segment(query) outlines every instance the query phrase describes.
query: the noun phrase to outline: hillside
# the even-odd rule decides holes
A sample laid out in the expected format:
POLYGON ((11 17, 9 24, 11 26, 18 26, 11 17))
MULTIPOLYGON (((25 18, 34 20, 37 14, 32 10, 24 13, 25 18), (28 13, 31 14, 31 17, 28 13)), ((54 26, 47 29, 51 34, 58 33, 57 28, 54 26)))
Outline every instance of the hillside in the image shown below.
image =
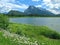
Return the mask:
POLYGON ((20 16, 26 15, 24 13, 19 11, 13 10, 12 10, 6 14, 9 16, 17 16, 15 17, 20 16))
POLYGON ((27 14, 32 14, 43 15, 55 15, 53 13, 47 10, 42 8, 38 8, 34 6, 30 6, 23 12, 27 14))

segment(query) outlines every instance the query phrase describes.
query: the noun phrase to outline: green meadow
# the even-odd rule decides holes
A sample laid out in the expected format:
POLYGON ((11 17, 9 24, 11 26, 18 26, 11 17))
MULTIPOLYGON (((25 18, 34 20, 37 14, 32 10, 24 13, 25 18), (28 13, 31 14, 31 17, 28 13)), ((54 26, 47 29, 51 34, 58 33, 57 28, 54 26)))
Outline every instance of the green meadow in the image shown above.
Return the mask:
MULTIPOLYGON (((37 44, 40 45, 60 45, 60 34, 59 34, 55 31, 51 31, 53 30, 45 26, 34 26, 30 25, 22 24, 11 23, 11 25, 10 23, 8 27, 9 31, 9 32, 23 36, 28 37, 26 38, 30 38, 31 42, 37 41, 37 44)), ((31 45, 33 45, 32 43, 31 45)), ((29 45, 29 44, 28 43, 28 45, 29 45)), ((36 44, 35 43, 35 45, 36 45, 36 44)))

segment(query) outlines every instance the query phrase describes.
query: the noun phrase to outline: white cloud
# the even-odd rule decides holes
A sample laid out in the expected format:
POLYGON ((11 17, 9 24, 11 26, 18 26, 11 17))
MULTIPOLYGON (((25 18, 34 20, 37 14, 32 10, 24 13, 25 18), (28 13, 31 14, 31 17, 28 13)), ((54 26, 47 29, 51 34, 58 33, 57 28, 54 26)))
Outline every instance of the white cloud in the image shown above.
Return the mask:
POLYGON ((60 0, 51 0, 56 3, 60 3, 60 0))
POLYGON ((15 2, 15 0, 0 0, 0 2, 7 3, 11 2, 15 2))
POLYGON ((43 0, 43 4, 41 5, 46 5, 46 7, 50 7, 48 9, 52 12, 58 14, 60 11, 57 11, 59 9, 60 10, 60 0, 43 0))
POLYGON ((39 0, 31 0, 35 2, 41 1, 39 0))
POLYGON ((20 5, 14 3, 17 1, 13 0, 1 0, 0 3, 0 9, 1 11, 0 12, 9 12, 11 10, 15 10, 16 8, 16 10, 20 9, 24 9, 28 8, 28 5, 22 4, 20 2, 20 5))
POLYGON ((37 7, 42 7, 42 5, 34 5, 37 7))
POLYGON ((51 11, 51 12, 56 14, 60 14, 60 11, 55 10, 51 9, 46 9, 50 11, 51 11))
POLYGON ((6 6, 9 6, 13 8, 17 8, 26 9, 28 6, 24 4, 19 5, 11 3, 6 3, 5 7, 6 6))
POLYGON ((50 3, 52 1, 50 0, 43 0, 43 2, 50 3))

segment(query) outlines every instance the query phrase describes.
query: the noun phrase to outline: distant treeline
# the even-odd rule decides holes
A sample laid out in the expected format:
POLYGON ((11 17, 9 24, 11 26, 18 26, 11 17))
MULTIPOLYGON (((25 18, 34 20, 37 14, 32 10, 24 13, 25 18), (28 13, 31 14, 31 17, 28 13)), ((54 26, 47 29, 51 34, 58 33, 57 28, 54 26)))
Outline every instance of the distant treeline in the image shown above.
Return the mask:
POLYGON ((28 14, 24 15, 18 14, 20 15, 16 14, 10 14, 12 15, 6 14, 7 15, 10 17, 60 17, 60 15, 44 15, 38 14, 40 15, 36 14, 30 14, 26 15, 28 14))
MULTIPOLYGON (((2 12, 2 14, 7 16, 10 17, 60 17, 60 13, 59 15, 47 15, 35 14, 27 14, 29 15, 25 14, 3 14, 2 12)), ((0 14, 1 16, 1 12, 0 14)))

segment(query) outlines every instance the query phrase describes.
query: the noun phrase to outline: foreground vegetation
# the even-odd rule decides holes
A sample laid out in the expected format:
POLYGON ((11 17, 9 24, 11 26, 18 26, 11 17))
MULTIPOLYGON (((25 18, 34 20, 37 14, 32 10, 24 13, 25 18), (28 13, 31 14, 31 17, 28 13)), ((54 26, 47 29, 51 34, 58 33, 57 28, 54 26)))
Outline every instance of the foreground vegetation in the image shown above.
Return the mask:
POLYGON ((0 28, 7 29, 7 28, 9 24, 9 20, 7 16, 2 14, 0 14, 0 28))
POLYGON ((10 23, 7 30, 1 29, 0 32, 0 45, 60 45, 60 39, 58 38, 57 37, 53 39, 53 37, 48 37, 53 35, 51 34, 58 35, 59 35, 58 37, 60 36, 60 35, 54 31, 52 31, 52 30, 45 26, 35 26, 23 24, 10 23), (42 33, 43 33, 43 34, 42 35, 42 33), (46 36, 47 35, 49 36, 46 36))
POLYGON ((22 36, 17 34, 11 33, 8 31, 2 29, 1 31, 0 29, 0 45, 38 45, 37 41, 35 40, 32 41, 31 38, 26 38, 28 37, 22 36))
POLYGON ((60 34, 56 33, 58 32, 53 31, 47 27, 45 26, 34 26, 30 25, 22 24, 11 23, 11 25, 10 23, 8 27, 9 31, 9 32, 17 34, 23 36, 30 38, 30 40, 33 40, 31 41, 36 40, 37 40, 38 44, 41 45, 60 45, 60 34))

